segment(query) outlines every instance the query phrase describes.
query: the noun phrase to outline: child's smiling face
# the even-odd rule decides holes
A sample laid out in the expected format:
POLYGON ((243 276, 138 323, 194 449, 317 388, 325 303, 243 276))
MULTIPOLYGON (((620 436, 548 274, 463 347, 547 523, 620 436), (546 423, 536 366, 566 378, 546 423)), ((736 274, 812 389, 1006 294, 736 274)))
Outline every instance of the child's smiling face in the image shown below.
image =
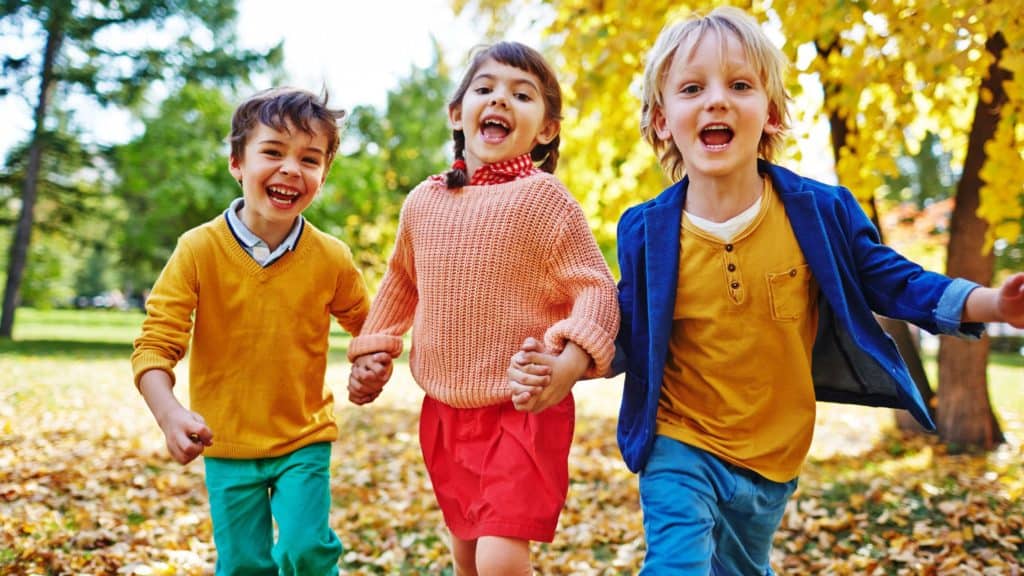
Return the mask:
POLYGON ((464 131, 467 164, 470 174, 481 166, 515 158, 531 152, 536 145, 550 143, 558 133, 559 123, 547 118, 541 83, 537 75, 490 59, 482 65, 473 78, 459 106, 450 109, 450 121, 454 129, 464 131))
POLYGON ((296 218, 314 199, 326 177, 327 137, 320 130, 310 134, 295 127, 289 122, 286 131, 280 131, 261 123, 254 127, 245 145, 243 158, 231 157, 229 167, 232 174, 242 185, 244 200, 242 212, 243 221, 259 236, 259 228, 267 226, 290 227, 296 218))
POLYGON ((692 46, 678 46, 661 88, 664 106, 653 114, 652 123, 658 138, 673 141, 685 163, 686 173, 692 177, 726 175, 756 167, 758 148, 763 133, 774 133, 780 129, 776 120, 770 117, 768 96, 762 81, 737 38, 731 33, 720 35, 709 31, 692 46))

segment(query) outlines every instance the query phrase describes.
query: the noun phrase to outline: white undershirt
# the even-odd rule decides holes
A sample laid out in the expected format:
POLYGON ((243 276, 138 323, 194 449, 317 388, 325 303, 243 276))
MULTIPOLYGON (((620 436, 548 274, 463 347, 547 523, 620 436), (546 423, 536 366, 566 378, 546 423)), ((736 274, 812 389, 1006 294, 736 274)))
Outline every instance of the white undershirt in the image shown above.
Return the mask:
POLYGON ((693 225, 701 230, 718 238, 724 241, 729 241, 739 233, 745 229, 755 218, 759 212, 763 196, 759 196, 755 203, 739 214, 723 222, 716 222, 696 216, 684 210, 684 213, 693 225))

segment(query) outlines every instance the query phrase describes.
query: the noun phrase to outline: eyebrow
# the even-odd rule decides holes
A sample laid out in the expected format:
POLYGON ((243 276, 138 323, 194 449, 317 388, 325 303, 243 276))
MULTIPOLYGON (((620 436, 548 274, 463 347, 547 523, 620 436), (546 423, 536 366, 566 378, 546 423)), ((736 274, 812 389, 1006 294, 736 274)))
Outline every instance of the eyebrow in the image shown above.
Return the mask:
MULTIPOLYGON (((283 146, 288 145, 283 141, 272 137, 261 139, 256 141, 256 144, 265 145, 274 145, 283 146)), ((313 152, 318 153, 322 155, 326 155, 325 150, 315 146, 310 146, 303 149, 307 152, 313 152)))
MULTIPOLYGON (((540 89, 531 79, 523 77, 525 78, 513 78, 513 84, 517 85, 524 84, 529 86, 539 93, 540 89)), ((481 73, 473 78, 473 82, 480 80, 489 80, 494 81, 497 79, 496 75, 487 73, 481 73)))

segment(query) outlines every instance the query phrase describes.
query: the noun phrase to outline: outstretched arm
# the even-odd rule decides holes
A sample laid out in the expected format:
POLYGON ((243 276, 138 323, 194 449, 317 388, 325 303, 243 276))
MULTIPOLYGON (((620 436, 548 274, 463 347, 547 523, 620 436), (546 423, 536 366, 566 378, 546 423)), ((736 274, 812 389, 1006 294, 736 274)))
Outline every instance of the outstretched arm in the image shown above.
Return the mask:
POLYGON ((1024 328, 1024 272, 1019 272, 1008 278, 1001 288, 978 288, 971 291, 965 303, 962 318, 962 322, 1005 322, 1017 328, 1024 328))

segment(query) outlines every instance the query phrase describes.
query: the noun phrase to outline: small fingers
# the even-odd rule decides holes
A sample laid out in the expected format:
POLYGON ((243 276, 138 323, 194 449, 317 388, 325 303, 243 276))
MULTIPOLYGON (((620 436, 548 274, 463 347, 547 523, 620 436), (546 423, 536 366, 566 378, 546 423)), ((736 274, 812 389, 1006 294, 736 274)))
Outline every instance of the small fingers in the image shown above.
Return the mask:
POLYGON ((521 349, 525 351, 537 351, 542 352, 545 348, 543 342, 533 337, 527 337, 522 344, 521 349))
POLYGON ((376 399, 380 394, 382 389, 367 386, 357 381, 350 379, 350 383, 348 389, 349 393, 348 396, 350 402, 357 405, 361 405, 369 403, 376 399))
POLYGON ((372 402, 375 398, 375 396, 363 395, 356 396, 354 395, 349 395, 349 401, 356 405, 364 405, 372 402))
POLYGON ((533 407, 536 403, 536 399, 529 395, 513 395, 512 401, 516 411, 531 412, 533 407))
POLYGON ((510 382, 517 382, 523 385, 534 387, 544 387, 550 384, 551 377, 547 374, 543 374, 539 375, 514 368, 510 368, 506 373, 510 382))
POLYGON ((539 394, 543 389, 543 387, 530 385, 526 383, 515 380, 510 380, 509 385, 514 395, 521 394, 532 396, 539 394))
POLYGON ((181 441, 177 441, 175 445, 168 444, 169 450, 172 456, 178 463, 183 465, 192 461, 204 451, 205 445, 200 441, 197 442, 190 439, 191 434, 181 441))
POLYGON ((190 442, 194 444, 199 444, 203 446, 211 446, 213 442, 213 434, 203 418, 198 414, 192 411, 191 416, 192 421, 191 425, 187 425, 186 435, 190 442))

